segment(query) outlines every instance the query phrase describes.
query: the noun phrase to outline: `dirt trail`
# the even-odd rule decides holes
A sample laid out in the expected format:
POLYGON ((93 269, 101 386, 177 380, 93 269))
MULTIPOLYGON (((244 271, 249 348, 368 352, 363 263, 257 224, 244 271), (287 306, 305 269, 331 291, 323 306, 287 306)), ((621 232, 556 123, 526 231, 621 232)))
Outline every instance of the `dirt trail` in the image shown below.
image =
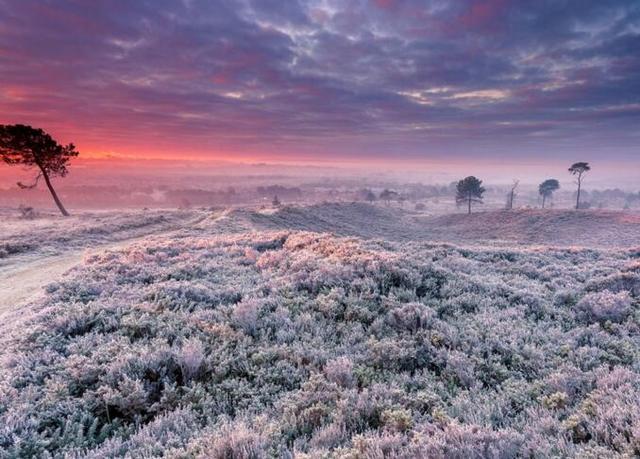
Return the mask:
POLYGON ((108 250, 119 249, 143 240, 160 236, 166 236, 178 233, 182 228, 197 224, 203 220, 206 216, 199 216, 176 227, 157 229, 153 232, 138 235, 110 242, 101 243, 91 247, 78 248, 70 249, 64 253, 56 255, 30 255, 22 257, 17 257, 8 265, 0 267, 0 330, 31 313, 25 305, 43 295, 45 286, 59 279, 62 275, 81 262, 85 257, 108 250))
POLYGON ((156 233, 150 235, 140 236, 114 242, 102 244, 89 248, 74 249, 60 255, 43 255, 19 262, 0 270, 0 327, 8 325, 19 319, 29 315, 29 311, 24 308, 26 304, 44 294, 44 286, 59 279, 62 275, 81 262, 87 256, 107 250, 122 248, 139 241, 162 233, 156 233))

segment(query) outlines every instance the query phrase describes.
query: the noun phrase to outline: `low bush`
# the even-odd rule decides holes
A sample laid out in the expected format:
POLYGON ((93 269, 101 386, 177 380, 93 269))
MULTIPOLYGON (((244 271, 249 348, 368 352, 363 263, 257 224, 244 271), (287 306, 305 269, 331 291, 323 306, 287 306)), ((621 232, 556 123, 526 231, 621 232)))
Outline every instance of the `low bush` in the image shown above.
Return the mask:
POLYGON ((0 457, 203 457, 236 458, 289 457, 462 457, 630 457, 640 454, 640 404, 638 294, 634 284, 618 277, 637 265, 637 252, 551 249, 462 248, 418 243, 380 243, 314 233, 277 231, 235 236, 193 237, 142 243, 121 251, 94 256, 49 289, 36 318, 19 330, 2 352, 0 379, 0 457))

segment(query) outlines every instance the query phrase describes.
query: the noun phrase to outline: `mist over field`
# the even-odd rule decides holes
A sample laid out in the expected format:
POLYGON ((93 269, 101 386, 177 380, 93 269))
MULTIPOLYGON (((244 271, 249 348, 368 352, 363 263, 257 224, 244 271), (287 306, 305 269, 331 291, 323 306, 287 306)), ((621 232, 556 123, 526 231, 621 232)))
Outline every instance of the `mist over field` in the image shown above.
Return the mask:
MULTIPOLYGON (((396 169, 375 164, 354 166, 339 164, 331 166, 323 165, 263 163, 255 164, 154 162, 155 166, 140 168, 125 160, 118 168, 104 163, 104 167, 81 166, 73 169, 73 180, 61 181, 57 188, 63 200, 78 209, 160 208, 255 205, 270 204, 276 194, 283 204, 299 204, 329 201, 349 202, 366 201, 363 191, 368 189, 378 195, 387 188, 400 194, 402 201, 394 201, 394 207, 400 203, 408 208, 422 202, 429 205, 429 212, 451 213, 457 211, 455 203, 455 183, 466 175, 475 174, 483 178, 487 189, 484 204, 478 210, 496 210, 505 208, 505 200, 515 179, 519 180, 517 206, 522 207, 537 207, 542 203, 537 185, 549 176, 559 178, 561 186, 551 204, 560 208, 572 208, 576 191, 573 177, 566 173, 566 164, 537 166, 482 164, 457 165, 439 164, 416 166, 412 169, 403 164, 395 164, 396 169)), ((597 164, 585 185, 585 202, 594 208, 619 209, 640 208, 635 163, 626 168, 604 161, 597 164)), ((29 173, 0 165, 0 198, 5 206, 35 206, 44 210, 53 209, 50 195, 46 188, 22 189, 15 182, 29 180, 29 173)))
POLYGON ((517 1, 513 0, 109 0, 0 0, 0 459, 268 459, 588 459, 640 457, 640 47, 640 3, 636 0, 517 1))

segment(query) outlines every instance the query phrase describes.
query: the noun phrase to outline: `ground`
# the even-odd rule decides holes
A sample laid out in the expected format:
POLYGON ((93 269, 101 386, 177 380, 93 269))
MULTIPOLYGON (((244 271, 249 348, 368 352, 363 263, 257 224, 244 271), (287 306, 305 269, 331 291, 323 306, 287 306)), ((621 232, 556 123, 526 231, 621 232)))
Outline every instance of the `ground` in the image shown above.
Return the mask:
POLYGON ((278 210, 236 209, 214 212, 202 210, 82 216, 69 220, 4 223, 9 245, 28 249, 6 251, 3 269, 14 276, 0 301, 13 319, 13 331, 4 338, 0 392, 0 457, 68 456, 73 457, 284 457, 568 457, 631 457, 640 454, 640 221, 637 214, 596 211, 517 211, 429 217, 410 211, 355 203, 282 208, 278 210), (60 240, 58 227, 73 235, 73 244, 60 240), (17 299, 8 297, 6 291, 25 293, 17 299), (48 280, 45 291, 35 287, 48 280), (30 278, 28 290, 19 286, 30 278))

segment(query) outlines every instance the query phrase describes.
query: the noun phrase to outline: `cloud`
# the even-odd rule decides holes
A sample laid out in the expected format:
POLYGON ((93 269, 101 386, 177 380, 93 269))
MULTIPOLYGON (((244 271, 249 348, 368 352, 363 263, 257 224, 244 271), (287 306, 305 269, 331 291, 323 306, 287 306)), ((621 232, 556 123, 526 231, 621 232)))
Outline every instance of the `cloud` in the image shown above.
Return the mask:
POLYGON ((335 0, 264 1, 252 0, 56 1, 0 0, 0 123, 24 122, 41 126, 86 148, 215 154, 219 151, 295 157, 300 154, 361 156, 486 155, 508 151, 517 156, 543 152, 555 155, 584 151, 597 156, 598 146, 610 141, 622 156, 635 153, 640 115, 640 4, 632 0, 574 0, 562 1, 467 0, 453 2, 406 0, 341 1, 335 0))

